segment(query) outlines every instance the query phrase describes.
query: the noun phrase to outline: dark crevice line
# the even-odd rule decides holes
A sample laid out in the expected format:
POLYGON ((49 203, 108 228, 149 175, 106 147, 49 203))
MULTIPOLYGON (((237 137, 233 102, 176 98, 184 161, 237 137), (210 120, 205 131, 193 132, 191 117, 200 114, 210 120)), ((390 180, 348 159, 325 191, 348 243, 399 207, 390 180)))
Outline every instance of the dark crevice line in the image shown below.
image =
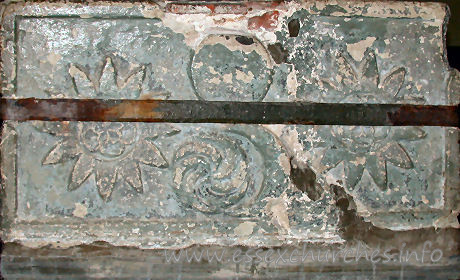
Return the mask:
POLYGON ((294 124, 317 125, 351 125, 374 126, 436 126, 459 127, 459 112, 458 105, 452 106, 413 105, 403 104, 349 104, 327 103, 255 102, 240 102, 189 100, 137 100, 65 99, 42 99, 28 98, 26 99, 1 99, 1 119, 6 120, 26 121, 31 120, 58 121, 89 121, 112 122, 161 122, 184 123, 233 123, 256 124, 294 124))

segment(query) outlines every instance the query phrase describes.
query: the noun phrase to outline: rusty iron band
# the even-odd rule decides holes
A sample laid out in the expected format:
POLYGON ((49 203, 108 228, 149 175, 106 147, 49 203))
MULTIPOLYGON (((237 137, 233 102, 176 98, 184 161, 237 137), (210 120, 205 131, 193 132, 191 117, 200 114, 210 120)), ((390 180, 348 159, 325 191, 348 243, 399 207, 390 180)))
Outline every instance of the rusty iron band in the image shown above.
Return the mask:
POLYGON ((238 102, 183 100, 123 100, 77 99, 8 99, 2 98, 1 103, 1 118, 5 120, 26 121, 32 120, 55 121, 87 121, 110 122, 161 122, 184 123, 233 123, 256 124, 294 124, 317 125, 351 125, 374 126, 436 126, 459 127, 459 106, 404 105, 400 104, 351 104, 267 102, 238 102))

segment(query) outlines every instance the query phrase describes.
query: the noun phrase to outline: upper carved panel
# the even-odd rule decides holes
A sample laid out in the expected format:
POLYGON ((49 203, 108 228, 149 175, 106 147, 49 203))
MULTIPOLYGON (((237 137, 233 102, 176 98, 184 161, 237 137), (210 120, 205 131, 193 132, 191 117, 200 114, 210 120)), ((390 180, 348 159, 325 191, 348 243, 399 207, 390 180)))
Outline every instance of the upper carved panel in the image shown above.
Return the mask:
POLYGON ((293 2, 271 7, 262 15, 256 10, 241 14, 237 21, 234 14, 216 13, 205 16, 192 10, 188 15, 163 13, 158 7, 130 6, 92 7, 91 14, 83 7, 69 5, 60 9, 50 9, 45 4, 6 13, 3 35, 2 69, 4 69, 3 94, 11 97, 128 98, 153 98, 255 101, 290 101, 443 104, 450 101, 447 90, 450 72, 445 60, 442 32, 444 9, 440 6, 423 5, 412 11, 402 3, 400 8, 386 9, 371 3, 350 7, 345 4, 323 5, 315 3, 303 4, 293 2), (106 18, 109 10, 121 12, 115 19, 106 18), (10 23, 15 14, 20 14, 15 25, 10 23))

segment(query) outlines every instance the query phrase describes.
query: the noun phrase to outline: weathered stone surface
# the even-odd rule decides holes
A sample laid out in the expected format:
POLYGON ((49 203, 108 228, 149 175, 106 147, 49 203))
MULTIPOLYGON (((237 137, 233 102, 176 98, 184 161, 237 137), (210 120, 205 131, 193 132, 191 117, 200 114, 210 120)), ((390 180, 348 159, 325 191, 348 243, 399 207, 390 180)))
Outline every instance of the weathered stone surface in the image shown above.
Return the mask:
MULTIPOLYGON (((112 279, 126 278, 133 279, 311 279, 383 279, 387 280, 396 279, 455 279, 459 277, 458 264, 452 261, 442 266, 426 263, 422 267, 409 263, 371 264, 365 261, 364 256, 358 261, 343 262, 340 256, 336 262, 326 262, 318 260, 318 253, 322 253, 320 259, 326 258, 325 253, 329 250, 339 249, 339 246, 286 246, 281 249, 288 251, 283 260, 279 260, 277 251, 270 248, 260 248, 263 257, 272 250, 271 262, 265 262, 249 261, 243 257, 246 253, 253 254, 255 248, 232 248, 215 246, 209 247, 193 247, 186 250, 200 252, 207 249, 217 253, 225 261, 195 261, 169 262, 165 261, 165 252, 161 250, 141 250, 133 248, 115 247, 100 243, 64 249, 43 248, 33 249, 12 244, 7 244, 2 257, 2 267, 3 276, 7 279, 22 279, 30 277, 37 279, 61 278, 70 279, 99 279, 104 277, 112 279), (304 250, 315 252, 314 259, 309 254, 303 262, 291 263, 283 261, 288 260, 293 250, 298 250, 299 255, 304 250), (232 259, 238 250, 242 252, 236 264, 227 260, 232 259)), ((437 248, 442 248, 446 254, 455 254, 455 249, 451 246, 455 239, 452 231, 432 230, 419 233, 428 238, 437 238, 437 248)), ((413 239, 415 235, 413 231, 408 239, 390 238, 386 236, 385 241, 399 242, 413 239)), ((416 249, 410 246, 411 251, 416 249)), ((351 248, 357 249, 356 245, 351 248)), ((420 244, 420 240, 415 241, 420 244)))
MULTIPOLYGON (((2 132, 3 239, 8 242, 16 241, 34 247, 50 244, 63 247, 98 241, 143 248, 180 248, 195 244, 275 246, 305 242, 343 243, 346 239, 337 189, 341 190, 358 216, 375 227, 397 231, 435 227, 458 227, 458 129, 437 127, 373 127, 286 125, 182 124, 63 122, 24 122, 6 121, 2 132)), ((402 103, 436 105, 458 103, 459 74, 448 68, 444 58, 443 27, 446 20, 446 7, 435 4, 392 3, 389 7, 377 2, 367 3, 293 2, 267 6, 221 5, 211 9, 206 6, 129 4, 20 4, 8 6, 4 13, 2 29, 2 96, 9 98, 71 98, 216 100, 235 101, 301 101, 343 103, 402 103)))
POLYGON ((380 3, 323 3, 307 2, 302 4, 292 3, 234 14, 212 13, 194 13, 192 9, 186 14, 179 15, 165 11, 161 7, 148 5, 119 5, 103 4, 84 6, 58 4, 25 6, 18 5, 7 8, 4 21, 5 47, 3 54, 4 96, 18 97, 127 98, 149 98, 194 99, 198 97, 205 99, 284 101, 293 100, 328 102, 350 102, 448 104, 447 85, 450 73, 444 58, 443 30, 446 8, 438 4, 417 4, 397 3, 387 6, 380 3), (110 91, 110 85, 99 85, 100 72, 105 64, 109 69, 112 64, 122 91, 117 94, 110 91), (273 10, 277 16, 268 20, 256 18, 266 10, 273 10), (215 67, 217 63, 228 63, 229 68, 215 67), (233 95, 239 90, 246 90, 245 94, 233 95), (254 98, 243 97, 250 92, 254 94, 254 98), (230 80, 235 89, 226 88, 230 80), (211 93, 223 95, 219 97, 206 96, 211 93), (254 19, 263 21, 254 27, 254 19), (145 84, 135 83, 142 78, 145 84), (131 83, 124 83, 129 76, 131 83), (111 63, 107 64, 107 58, 111 58, 111 63), (271 60, 267 52, 274 56, 271 60))

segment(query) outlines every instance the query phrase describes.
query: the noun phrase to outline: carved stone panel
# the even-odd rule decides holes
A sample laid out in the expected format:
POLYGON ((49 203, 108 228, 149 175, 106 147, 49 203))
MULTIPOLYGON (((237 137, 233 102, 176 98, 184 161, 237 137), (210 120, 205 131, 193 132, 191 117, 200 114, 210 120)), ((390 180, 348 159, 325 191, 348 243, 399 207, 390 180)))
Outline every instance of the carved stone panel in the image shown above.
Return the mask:
MULTIPOLYGON (((4 123, 2 136, 3 240, 37 247, 50 244, 63 247, 105 241, 115 245, 145 248, 180 248, 196 244, 241 245, 270 247, 305 242, 344 243, 339 191, 346 196, 359 217, 377 227, 396 231, 434 227, 458 227, 458 129, 446 127, 409 127, 277 124, 148 123, 140 122, 20 121, 9 120, 4 123)), ((32 98, 111 99, 154 99, 253 102, 296 102, 455 105, 458 101, 459 74, 446 65, 443 37, 446 7, 436 4, 398 3, 386 8, 377 2, 350 3, 311 2, 280 3, 261 7, 221 5, 217 10, 200 6, 193 8, 180 4, 36 4, 7 6, 2 21, 2 97, 12 99, 32 98), (247 7, 244 12, 232 10, 247 7)))

